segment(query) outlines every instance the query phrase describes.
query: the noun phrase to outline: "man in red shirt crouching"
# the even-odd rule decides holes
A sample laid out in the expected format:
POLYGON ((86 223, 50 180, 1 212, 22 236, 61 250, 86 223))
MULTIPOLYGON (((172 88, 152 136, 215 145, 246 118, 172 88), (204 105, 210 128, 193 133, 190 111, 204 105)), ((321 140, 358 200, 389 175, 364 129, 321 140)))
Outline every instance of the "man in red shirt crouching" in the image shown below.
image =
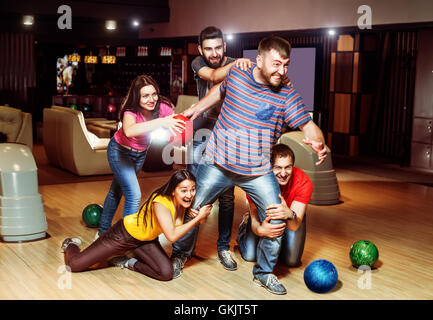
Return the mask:
POLYGON ((267 216, 264 221, 260 223, 256 206, 247 195, 250 210, 245 215, 243 220, 240 225, 237 238, 241 254, 244 260, 249 261, 256 261, 256 248, 260 237, 274 238, 283 235, 282 240, 281 251, 279 255, 279 261, 290 267, 295 267, 300 265, 302 255, 304 248, 306 233, 306 219, 305 215, 306 209, 311 197, 313 185, 311 181, 303 171, 294 166, 295 156, 292 150, 286 144, 277 144, 272 147, 271 162, 273 171, 279 183, 281 192, 279 196, 281 200, 281 204, 270 205, 266 209, 267 216), (286 223, 272 224, 270 220, 285 220, 286 223))

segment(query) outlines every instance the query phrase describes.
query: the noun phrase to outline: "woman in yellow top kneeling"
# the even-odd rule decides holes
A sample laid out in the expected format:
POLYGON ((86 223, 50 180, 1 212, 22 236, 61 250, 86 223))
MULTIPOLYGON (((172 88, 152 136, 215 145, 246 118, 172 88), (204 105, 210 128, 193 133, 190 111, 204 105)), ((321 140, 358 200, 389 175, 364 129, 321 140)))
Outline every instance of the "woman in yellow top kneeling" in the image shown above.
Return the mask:
POLYGON ((213 205, 207 205, 194 212, 198 216, 183 225, 184 217, 188 210, 195 211, 191 207, 196 192, 195 185, 195 176, 188 171, 183 169, 175 172, 167 183, 153 192, 137 213, 125 217, 120 220, 81 253, 79 246, 81 242, 81 238, 66 238, 61 245, 65 255, 65 263, 71 272, 79 272, 94 268, 101 268, 110 264, 128 268, 159 280, 171 280, 173 275, 173 265, 157 239, 162 232, 170 242, 175 242, 197 224, 205 220, 211 211, 213 205), (135 258, 117 257, 129 250, 133 250, 135 258), (116 257, 109 261, 109 257, 116 257))

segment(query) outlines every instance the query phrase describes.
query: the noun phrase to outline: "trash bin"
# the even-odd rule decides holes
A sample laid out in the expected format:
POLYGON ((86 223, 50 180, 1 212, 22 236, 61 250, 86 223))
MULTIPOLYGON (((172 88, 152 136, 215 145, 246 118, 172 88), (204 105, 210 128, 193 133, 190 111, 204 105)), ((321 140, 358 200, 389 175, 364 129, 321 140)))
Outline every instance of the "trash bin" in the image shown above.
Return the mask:
POLYGON ((340 195, 338 183, 335 170, 333 168, 331 152, 328 147, 327 149, 328 155, 324 162, 318 166, 314 165, 318 160, 317 156, 310 146, 303 143, 304 135, 301 131, 294 131, 283 134, 280 138, 278 142, 288 145, 293 151, 295 155, 295 167, 303 170, 311 180, 313 185, 313 192, 309 203, 316 205, 330 205, 340 203, 340 195))
POLYGON ((38 191, 37 170, 36 164, 31 150, 25 144, 11 143, 0 143, 0 240, 7 242, 16 242, 29 241, 41 239, 46 237, 47 224, 45 214, 43 208, 42 198, 38 191))

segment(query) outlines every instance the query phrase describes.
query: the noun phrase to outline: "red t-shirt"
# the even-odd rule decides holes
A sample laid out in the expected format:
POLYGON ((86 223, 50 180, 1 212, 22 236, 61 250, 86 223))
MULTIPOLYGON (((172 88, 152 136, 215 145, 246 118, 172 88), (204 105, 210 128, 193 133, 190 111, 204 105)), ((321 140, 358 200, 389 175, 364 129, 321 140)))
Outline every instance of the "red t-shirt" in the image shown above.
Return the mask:
MULTIPOLYGON (((281 194, 285 200, 288 207, 290 207, 291 203, 295 200, 302 203, 307 204, 309 203, 311 197, 313 186, 311 181, 307 175, 300 169, 293 167, 292 175, 287 185, 283 186, 280 186, 281 194)), ((247 198, 250 203, 254 203, 248 195, 247 194, 247 198)))

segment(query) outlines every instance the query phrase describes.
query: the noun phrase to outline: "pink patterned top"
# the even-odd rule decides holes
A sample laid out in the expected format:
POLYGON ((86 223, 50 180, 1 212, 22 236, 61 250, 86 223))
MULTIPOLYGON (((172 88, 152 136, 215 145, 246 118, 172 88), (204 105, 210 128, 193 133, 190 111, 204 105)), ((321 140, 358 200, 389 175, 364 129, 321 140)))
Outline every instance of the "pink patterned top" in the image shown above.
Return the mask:
MULTIPOLYGON (((122 127, 114 135, 115 141, 120 144, 126 146, 142 151, 148 149, 150 142, 150 140, 147 134, 142 135, 134 137, 127 137, 124 132, 122 127)), ((160 103, 160 110, 159 117, 165 117, 170 115, 174 113, 173 109, 168 105, 164 103, 160 103)), ((124 115, 125 114, 130 114, 136 118, 136 123, 142 123, 147 121, 141 113, 136 114, 130 111, 125 111, 124 115)))

